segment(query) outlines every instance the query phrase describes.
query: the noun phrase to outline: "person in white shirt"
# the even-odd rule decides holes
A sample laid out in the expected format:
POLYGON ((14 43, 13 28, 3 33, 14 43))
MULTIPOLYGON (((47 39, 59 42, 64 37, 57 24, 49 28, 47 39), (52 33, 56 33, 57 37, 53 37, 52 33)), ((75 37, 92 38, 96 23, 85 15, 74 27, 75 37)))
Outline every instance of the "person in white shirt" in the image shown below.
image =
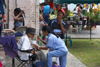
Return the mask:
POLYGON ((74 8, 74 10, 77 14, 78 13, 79 9, 82 13, 81 4, 77 4, 76 8, 74 8))
MULTIPOLYGON (((35 33, 35 29, 33 28, 27 28, 26 33, 26 34, 22 36, 18 42, 18 49, 23 50, 28 50, 32 49, 32 44, 31 46, 32 42, 31 41, 33 40, 35 33)), ((21 60, 29 60, 29 55, 32 55, 33 53, 34 52, 30 53, 27 53, 18 51, 18 55, 19 55, 21 60)), ((39 60, 43 60, 46 66, 46 59, 44 53, 41 51, 36 51, 35 53, 37 56, 39 60)))
POLYGON ((87 10, 87 12, 91 12, 90 11, 88 4, 87 3, 85 8, 82 8, 87 10))

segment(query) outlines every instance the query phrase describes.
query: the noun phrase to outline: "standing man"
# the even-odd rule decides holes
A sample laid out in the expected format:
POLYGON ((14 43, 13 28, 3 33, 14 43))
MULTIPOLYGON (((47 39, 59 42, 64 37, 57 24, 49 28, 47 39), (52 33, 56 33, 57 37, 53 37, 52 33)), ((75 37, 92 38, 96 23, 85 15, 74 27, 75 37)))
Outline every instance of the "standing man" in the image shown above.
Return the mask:
POLYGON ((48 24, 49 15, 50 7, 47 2, 44 2, 45 7, 44 5, 43 10, 43 17, 44 21, 48 24))
POLYGON ((63 21, 62 18, 64 17, 65 13, 66 12, 62 9, 59 9, 58 12, 57 19, 53 20, 49 25, 53 31, 54 32, 62 38, 60 39, 64 39, 64 34, 66 33, 65 26, 66 25, 63 21))

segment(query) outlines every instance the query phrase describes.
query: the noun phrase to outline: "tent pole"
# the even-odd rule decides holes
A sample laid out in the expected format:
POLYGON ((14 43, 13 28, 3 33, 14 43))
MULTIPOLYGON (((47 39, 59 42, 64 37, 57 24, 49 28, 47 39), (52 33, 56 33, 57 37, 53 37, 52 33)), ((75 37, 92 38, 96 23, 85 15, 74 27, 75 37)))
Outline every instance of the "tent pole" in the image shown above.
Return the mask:
MULTIPOLYGON (((91 28, 92 25, 90 21, 90 42, 91 40, 91 32, 92 32, 91 30, 92 26, 91 28)), ((91 3, 90 5, 90 10, 92 8, 91 3)), ((90 12, 91 12, 92 11, 90 11, 90 12)))

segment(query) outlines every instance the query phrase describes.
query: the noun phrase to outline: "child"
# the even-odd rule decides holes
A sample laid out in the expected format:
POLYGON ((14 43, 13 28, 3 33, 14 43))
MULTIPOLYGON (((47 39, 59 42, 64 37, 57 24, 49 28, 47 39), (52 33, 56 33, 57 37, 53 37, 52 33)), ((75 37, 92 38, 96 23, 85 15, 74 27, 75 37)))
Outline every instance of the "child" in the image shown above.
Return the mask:
MULTIPOLYGON (((46 25, 48 25, 44 20, 42 16, 41 15, 39 19, 40 21, 40 37, 42 33, 42 27, 46 25)), ((43 36, 43 39, 46 40, 46 37, 43 36)))

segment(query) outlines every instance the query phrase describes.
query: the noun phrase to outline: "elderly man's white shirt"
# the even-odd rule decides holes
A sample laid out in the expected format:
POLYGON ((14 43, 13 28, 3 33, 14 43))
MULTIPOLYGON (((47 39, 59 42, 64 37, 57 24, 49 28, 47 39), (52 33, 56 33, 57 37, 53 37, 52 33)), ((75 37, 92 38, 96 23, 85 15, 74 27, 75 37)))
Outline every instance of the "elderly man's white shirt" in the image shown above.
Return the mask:
MULTIPOLYGON (((29 39, 27 35, 25 34, 26 35, 22 36, 18 42, 18 48, 22 50, 27 50, 32 49, 32 46, 29 39)), ((30 55, 32 54, 28 53, 18 51, 18 55, 19 55, 21 60, 29 60, 29 55, 30 55)))

